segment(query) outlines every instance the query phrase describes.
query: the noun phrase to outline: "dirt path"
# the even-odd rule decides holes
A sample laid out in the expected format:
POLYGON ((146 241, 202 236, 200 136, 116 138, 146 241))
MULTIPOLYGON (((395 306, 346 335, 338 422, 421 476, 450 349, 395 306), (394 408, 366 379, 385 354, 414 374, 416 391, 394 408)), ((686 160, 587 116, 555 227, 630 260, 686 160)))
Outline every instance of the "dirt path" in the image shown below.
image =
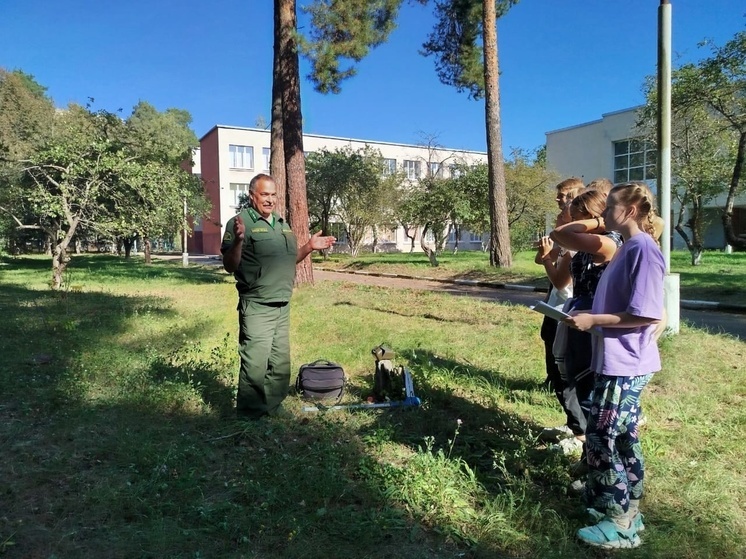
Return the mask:
MULTIPOLYGON (((315 281, 339 281, 404 289, 413 289, 437 291, 459 296, 470 296, 477 297, 487 300, 507 302, 515 304, 529 305, 543 298, 544 293, 529 291, 518 291, 460 284, 454 284, 425 280, 334 272, 315 269, 314 274, 315 281)), ((680 309, 681 319, 694 326, 705 329, 713 333, 723 333, 733 335, 746 343, 746 315, 716 311, 680 309)))
MULTIPOLYGON (((388 287, 400 289, 415 289, 437 291, 453 295, 478 297, 485 300, 509 302, 515 304, 529 305, 543 298, 543 293, 531 291, 515 290, 415 279, 336 272, 314 269, 315 281, 340 281, 388 287)), ((680 318, 690 325, 707 330, 713 333, 722 333, 734 336, 746 343, 746 314, 741 314, 712 310, 680 309, 680 318)), ((190 262, 198 264, 221 265, 220 259, 215 256, 191 255, 190 262)), ((153 256, 164 259, 181 259, 180 255, 174 256, 153 256)))

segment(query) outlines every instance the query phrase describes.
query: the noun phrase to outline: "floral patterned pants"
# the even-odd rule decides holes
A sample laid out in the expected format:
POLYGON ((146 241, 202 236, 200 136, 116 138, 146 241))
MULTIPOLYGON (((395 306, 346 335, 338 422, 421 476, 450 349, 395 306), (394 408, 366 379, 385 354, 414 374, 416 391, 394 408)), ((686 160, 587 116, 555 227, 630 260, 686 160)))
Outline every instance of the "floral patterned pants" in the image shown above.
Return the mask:
POLYGON ((585 447, 589 469, 585 498, 588 505, 612 517, 622 516, 628 511, 630 499, 640 500, 643 491, 644 465, 638 430, 638 421, 641 414, 639 399, 642 391, 652 377, 652 374, 630 377, 617 377, 596 374, 591 406, 586 433, 585 447))

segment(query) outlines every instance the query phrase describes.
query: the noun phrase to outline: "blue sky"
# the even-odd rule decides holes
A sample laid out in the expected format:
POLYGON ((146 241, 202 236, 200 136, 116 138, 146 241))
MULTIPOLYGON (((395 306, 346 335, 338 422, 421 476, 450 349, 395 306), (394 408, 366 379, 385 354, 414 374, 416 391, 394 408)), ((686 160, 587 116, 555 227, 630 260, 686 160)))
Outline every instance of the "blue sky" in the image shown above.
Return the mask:
MULTIPOLYGON (((195 134, 202 136, 215 124, 254 126, 259 116, 269 120, 272 50, 272 2, 268 0, 133 0, 109 3, 98 0, 0 0, 0 67, 23 70, 35 76, 59 106, 95 98, 94 108, 128 112, 141 99, 162 110, 173 106, 191 112, 195 134)), ((506 151, 513 147, 532 149, 545 143, 545 132, 598 119, 603 114, 641 104, 643 77, 655 72, 658 0, 522 0, 499 23, 503 140, 506 151)), ((417 54, 433 24, 432 8, 406 4, 390 41, 372 52, 359 66, 359 75, 344 83, 340 95, 319 95, 305 79, 302 85, 304 125, 307 133, 419 144, 427 137, 435 137, 439 144, 452 148, 485 150, 484 105, 438 82, 432 60, 417 54)), ((672 0, 674 63, 698 60, 710 52, 697 46, 705 38, 721 45, 746 25, 744 0, 672 0)), ((299 7, 311 0, 299 0, 299 7)))

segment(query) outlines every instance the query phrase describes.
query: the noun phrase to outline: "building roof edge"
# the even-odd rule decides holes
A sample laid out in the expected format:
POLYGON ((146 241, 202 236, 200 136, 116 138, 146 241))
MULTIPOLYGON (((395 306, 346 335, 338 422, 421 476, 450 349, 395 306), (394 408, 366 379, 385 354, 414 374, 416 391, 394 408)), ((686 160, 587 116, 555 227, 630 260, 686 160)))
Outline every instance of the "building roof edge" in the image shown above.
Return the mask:
MULTIPOLYGON (((322 139, 339 140, 349 142, 357 142, 367 144, 373 144, 403 147, 422 148, 427 146, 378 140, 374 140, 346 137, 309 133, 304 132, 302 136, 322 139)), ((217 129, 221 129, 242 130, 254 132, 270 133, 269 129, 216 124, 198 140, 200 141, 217 129)), ((487 155, 486 151, 471 150, 467 149, 438 146, 433 149, 444 151, 451 151, 474 154, 487 155)))
POLYGON ((552 130, 545 132, 545 136, 552 134, 566 131, 602 122, 605 118, 619 114, 636 111, 643 107, 645 105, 637 105, 633 107, 602 113, 601 118, 557 129, 552 130))

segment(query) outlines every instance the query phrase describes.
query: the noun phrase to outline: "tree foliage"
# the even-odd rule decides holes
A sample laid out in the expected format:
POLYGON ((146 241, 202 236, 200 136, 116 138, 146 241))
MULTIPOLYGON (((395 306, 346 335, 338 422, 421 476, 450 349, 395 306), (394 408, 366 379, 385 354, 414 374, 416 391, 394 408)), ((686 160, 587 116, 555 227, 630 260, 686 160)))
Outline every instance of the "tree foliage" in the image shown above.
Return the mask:
MULTIPOLYGON (((541 151, 533 153, 522 150, 514 150, 510 158, 505 164, 507 207, 507 220, 510 228, 511 246, 516 250, 522 250, 529 247, 537 230, 542 230, 545 226, 546 215, 554 210, 555 205, 550 187, 558 182, 559 178, 554 172, 548 170, 541 159, 541 151)), ((481 233, 490 232, 489 197, 489 176, 487 164, 472 165, 459 168, 458 177, 454 179, 454 189, 469 201, 468 209, 462 208, 457 218, 462 227, 474 232, 481 233)))
POLYGON ((432 266, 438 266, 437 253, 442 250, 453 227, 461 223, 461 217, 470 213, 470 200, 459 191, 457 180, 453 178, 443 178, 431 176, 426 176, 410 187, 403 201, 401 212, 404 219, 411 223, 417 223, 422 227, 420 240, 422 249, 428 256, 432 266), (433 247, 427 244, 428 232, 433 236, 433 247))
POLYGON ((384 164, 380 152, 369 147, 354 150, 347 147, 333 151, 323 150, 310 154, 306 163, 309 211, 313 219, 323 231, 328 232, 332 222, 337 220, 343 224, 352 255, 359 252, 368 234, 376 235, 379 228, 388 229, 393 227, 396 222, 394 214, 399 180, 397 176, 384 176, 384 164))
POLYGON ((125 239, 140 238, 144 244, 146 263, 150 260, 150 240, 160 237, 172 238, 184 225, 184 202, 190 215, 201 216, 206 212, 207 205, 199 178, 179 170, 184 161, 191 161, 193 149, 198 145, 197 138, 189 127, 191 117, 188 112, 173 108, 160 112, 147 102, 141 101, 135 106, 131 115, 125 122, 121 134, 122 148, 132 162, 123 176, 111 220, 100 224, 101 229, 105 228, 115 237, 125 239))
POLYGON ((35 81, 33 77, 18 70, 10 72, 0 69, 0 236, 11 251, 17 251, 28 242, 36 244, 44 242, 44 236, 40 229, 19 229, 17 221, 11 216, 16 216, 25 222, 29 217, 29 206, 23 203, 18 191, 18 185, 22 172, 20 161, 39 148, 50 134, 55 111, 52 101, 45 96, 46 89, 35 81))
POLYGON ((57 110, 41 95, 43 88, 29 87, 28 76, 24 80, 5 79, 0 86, 0 99, 23 99, 24 103, 4 104, 3 119, 17 123, 15 130, 34 132, 13 135, 2 132, 4 163, 5 173, 2 179, 2 208, 18 229, 43 231, 50 241, 52 252, 52 286, 59 289, 69 259, 68 248, 74 237, 85 230, 111 236, 138 235, 146 240, 154 236, 172 236, 185 225, 183 206, 185 199, 190 203, 192 215, 202 216, 208 207, 199 180, 182 168, 182 164, 190 159, 197 140, 188 126, 190 118, 187 112, 173 109, 160 113, 147 103, 140 102, 127 121, 105 110, 96 111, 74 104, 63 110, 57 110), (24 95, 7 96, 7 91, 20 92, 24 95), (39 115, 47 115, 45 122, 39 115))
POLYGON ((33 77, 19 70, 10 72, 0 69, 0 162, 11 163, 26 156, 43 142, 49 132, 54 112, 54 105, 45 93, 46 89, 35 81, 33 77))
MULTIPOLYGON (((477 99, 484 97, 485 90, 482 40, 483 34, 483 0, 435 0, 435 11, 437 22, 435 27, 422 47, 422 53, 435 59, 436 72, 442 83, 453 86, 460 92, 467 92, 470 97, 477 99)), ((496 0, 495 7, 497 19, 505 14, 519 0, 496 0)))
POLYGON ((303 10, 311 17, 311 26, 307 37, 300 36, 300 45, 304 55, 310 60, 312 69, 308 77, 314 84, 316 90, 322 93, 339 93, 341 89, 340 83, 356 74, 355 63, 360 62, 372 49, 384 43, 395 26, 395 22, 402 0, 316 0, 303 10))
MULTIPOLYGON (((678 102, 688 79, 692 67, 686 67, 674 72, 672 76, 672 97, 678 101, 672 105, 671 148, 672 186, 674 195, 680 204, 675 229, 685 242, 691 254, 693 266, 699 264, 705 247, 704 233, 708 224, 705 215, 705 207, 718 196, 726 192, 732 162, 735 156, 736 136, 728 127, 724 127, 712 110, 705 105, 678 102)), ((656 145, 657 103, 657 91, 652 78, 646 81, 646 103, 641 111, 638 125, 651 145, 656 145)))
POLYGON ((695 64, 684 65, 677 73, 676 89, 672 91, 672 105, 683 110, 700 106, 711 112, 721 123, 736 135, 736 152, 732 162, 729 184, 723 215, 723 224, 726 241, 737 248, 746 249, 746 239, 739 237, 734 229, 733 218, 733 210, 736 197, 742 192, 742 177, 746 160, 746 31, 741 31, 721 47, 711 46, 712 55, 695 64))

